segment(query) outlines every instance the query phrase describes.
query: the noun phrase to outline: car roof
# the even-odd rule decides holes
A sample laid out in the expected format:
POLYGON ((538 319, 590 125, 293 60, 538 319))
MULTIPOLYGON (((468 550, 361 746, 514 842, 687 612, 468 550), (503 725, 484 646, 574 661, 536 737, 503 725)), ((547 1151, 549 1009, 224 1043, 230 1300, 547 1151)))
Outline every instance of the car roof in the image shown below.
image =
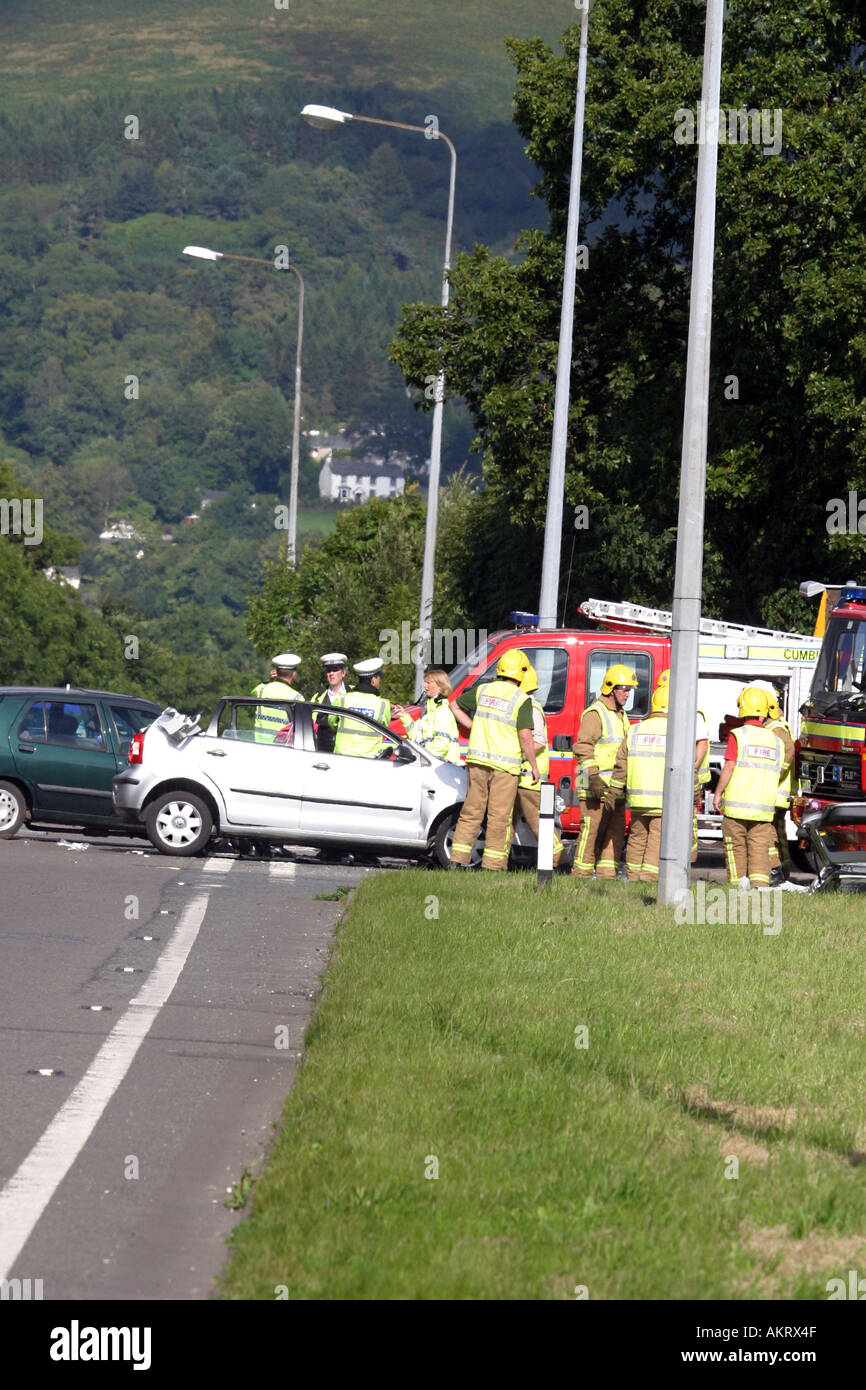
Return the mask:
POLYGON ((35 686, 24 686, 2 685, 0 689, 0 696, 12 694, 31 695, 36 694, 46 696, 69 697, 75 695, 86 695, 99 698, 121 701, 142 708, 161 710, 163 706, 144 697, 130 695, 119 692, 73 686, 52 687, 43 685, 35 686))

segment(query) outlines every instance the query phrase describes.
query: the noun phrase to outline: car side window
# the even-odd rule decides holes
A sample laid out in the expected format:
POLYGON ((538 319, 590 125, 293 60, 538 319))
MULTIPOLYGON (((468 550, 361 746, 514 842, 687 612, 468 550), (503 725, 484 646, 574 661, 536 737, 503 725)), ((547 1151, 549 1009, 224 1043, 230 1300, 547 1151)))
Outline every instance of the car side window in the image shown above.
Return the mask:
POLYGON ((106 745, 96 704, 56 700, 45 702, 47 726, 47 741, 51 744, 59 744, 93 750, 104 750, 106 745))
POLYGON ((18 738, 23 741, 44 743, 46 739, 45 702, 37 699, 28 709, 18 727, 18 738))
POLYGON ((383 761, 395 758, 403 741, 391 735, 385 735, 373 726, 346 711, 338 711, 327 717, 327 724, 323 724, 322 716, 318 715, 319 732, 317 736, 317 747, 322 751, 332 751, 337 755, 383 761), (333 747, 325 750, 321 744, 322 728, 327 729, 328 743, 333 735, 333 747))
POLYGON ((217 729, 217 737, 243 742, 283 747, 292 747, 294 743, 294 702, 269 702, 258 703, 250 702, 226 705, 220 713, 217 729))
POLYGON ((120 705, 112 704, 109 708, 120 746, 124 754, 127 754, 132 738, 153 721, 153 716, 149 711, 120 705))

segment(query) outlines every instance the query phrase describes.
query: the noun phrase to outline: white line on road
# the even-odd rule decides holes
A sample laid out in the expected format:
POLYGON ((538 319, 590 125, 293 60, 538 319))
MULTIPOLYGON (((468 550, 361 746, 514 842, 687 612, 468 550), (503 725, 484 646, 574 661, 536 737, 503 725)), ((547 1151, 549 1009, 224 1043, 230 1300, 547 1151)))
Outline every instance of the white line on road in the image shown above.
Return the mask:
POLYGON ((210 857, 201 868, 206 872, 223 873, 228 872, 237 861, 232 858, 222 858, 210 857))
POLYGON ((294 877, 296 872, 296 867, 294 863, 289 863, 271 862, 269 866, 269 877, 273 878, 288 877, 294 877))
MULTIPOLYGON (((0 1194, 0 1278, 6 1278, 54 1194, 72 1166, 132 1064, 140 1046, 177 983, 198 934, 208 903, 208 891, 194 895, 184 909, 173 934, 144 984, 108 1036, 87 1071, 0 1194)), ((210 859, 204 868, 211 868, 216 861, 210 859)))

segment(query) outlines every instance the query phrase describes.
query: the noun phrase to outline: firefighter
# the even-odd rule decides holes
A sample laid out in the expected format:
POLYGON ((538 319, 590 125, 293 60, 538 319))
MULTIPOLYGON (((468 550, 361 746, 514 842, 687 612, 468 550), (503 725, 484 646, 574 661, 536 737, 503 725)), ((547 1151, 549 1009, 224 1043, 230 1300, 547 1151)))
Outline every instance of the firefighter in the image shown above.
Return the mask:
MULTIPOLYGON (((336 696, 348 693, 345 681, 347 670, 347 655, 341 652, 330 652, 322 655, 321 660, 324 679, 321 690, 312 696, 313 702, 331 706, 336 696)), ((316 720, 316 745, 318 750, 324 752, 333 752, 336 732, 327 716, 316 720)))
POLYGON ((626 665, 614 664, 605 672, 599 698, 583 712, 575 746, 578 769, 577 776, 581 809, 580 831, 572 876, 590 878, 594 871, 598 879, 615 879, 625 836, 625 802, 623 798, 624 776, 615 766, 623 740, 628 737, 630 725, 625 706, 638 681, 634 671, 626 665))
MULTIPOLYGON (((391 704, 378 694, 384 661, 377 657, 354 663, 353 669, 359 677, 356 689, 333 697, 330 702, 335 710, 354 710, 366 714, 387 726, 391 719, 391 704)), ((374 757, 383 747, 381 735, 362 722, 343 717, 336 721, 334 752, 351 756, 374 757)))
POLYGON ((401 720, 409 738, 430 753, 443 760, 457 765, 461 763, 458 728, 455 717, 450 708, 449 699, 452 692, 450 681, 445 670, 438 668, 430 668, 425 672, 423 680, 426 702, 422 715, 415 721, 403 705, 393 705, 393 711, 401 720))
POLYGON ((258 699, 269 698, 282 701, 281 706, 258 705, 256 709, 254 738, 256 742, 273 742, 277 734, 285 728, 287 720, 285 705, 287 701, 303 700, 303 696, 292 685, 297 669, 301 663, 301 658, 294 653, 284 652, 272 657, 272 674, 266 682, 262 682, 250 693, 258 699))
POLYGON ((500 872, 507 867, 510 825, 521 771, 525 760, 535 783, 540 780, 533 735, 532 707, 529 697, 519 688, 530 665, 524 651, 512 647, 497 662, 495 680, 481 683, 461 694, 450 706, 459 725, 470 730, 466 761, 467 787, 465 800, 454 832, 451 854, 451 868, 467 868, 486 811, 487 823, 482 868, 500 872))
POLYGON ((723 834, 730 885, 761 888, 769 886, 770 851, 775 835, 773 824, 780 779, 787 769, 783 745, 775 731, 765 727, 769 704, 767 691, 754 687, 744 687, 738 698, 738 714, 745 722, 730 734, 725 752, 725 763, 714 794, 715 810, 723 814, 723 834))
MULTIPOLYGON (((540 783, 548 779, 550 761, 547 726, 543 707, 534 695, 538 688, 536 669, 530 663, 521 683, 521 690, 530 697, 533 716, 533 740, 540 777, 534 782, 528 764, 524 758, 518 782, 518 787, 509 835, 509 848, 514 829, 520 816, 524 818, 538 841, 539 835, 540 805, 540 783)), ((554 828, 553 851, 553 868, 560 867, 564 846, 554 828)))
MULTIPOLYGON (((702 809, 703 789, 711 780, 709 744, 709 733, 706 719, 699 707, 697 711, 696 728, 696 758, 695 789, 691 862, 695 864, 698 854, 698 814, 702 809)), ((657 689, 669 687, 670 669, 660 674, 657 689)))
MULTIPOLYGON (((660 683, 652 696, 650 716, 632 726, 624 744, 627 754, 626 783, 626 803, 630 812, 630 826, 626 852, 626 865, 629 881, 658 882, 669 691, 667 683, 660 683)), ((621 774, 622 749, 615 768, 621 774)))
POLYGON ((792 730, 782 715, 776 691, 768 695, 768 719, 766 727, 773 730, 783 745, 783 762, 787 762, 788 766, 779 783, 773 824, 776 832, 776 844, 770 850, 771 881, 779 886, 790 881, 792 867, 788 843, 786 819, 792 791, 792 776, 795 757, 795 749, 792 730))

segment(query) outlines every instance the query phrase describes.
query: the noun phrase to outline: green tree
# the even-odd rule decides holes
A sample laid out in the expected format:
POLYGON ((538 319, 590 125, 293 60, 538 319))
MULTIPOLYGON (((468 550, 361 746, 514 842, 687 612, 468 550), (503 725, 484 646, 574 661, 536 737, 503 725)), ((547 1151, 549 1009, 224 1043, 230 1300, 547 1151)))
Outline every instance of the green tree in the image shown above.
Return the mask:
MULTIPOLYGON (((729 8, 725 31, 721 103, 725 111, 767 110, 766 135, 720 147, 719 161, 704 586, 707 609, 728 617, 757 620, 797 608, 781 601, 805 574, 833 569, 825 501, 866 483, 866 197, 861 165, 866 130, 865 21, 860 0, 808 0, 793 12, 778 0, 729 8), (779 152, 770 125, 781 116, 779 152)), ((581 591, 668 604, 672 585, 695 188, 698 146, 677 140, 700 95, 704 10, 685 0, 597 0, 590 22, 582 235, 589 261, 578 273, 568 438, 564 556, 571 554, 581 591), (573 506, 588 506, 590 527, 573 533, 573 506)), ((457 260, 448 312, 418 304, 408 306, 391 354, 419 390, 441 365, 451 392, 465 396, 475 423, 488 491, 515 523, 535 528, 538 549, 546 502, 578 36, 575 26, 566 32, 560 56, 535 39, 510 42, 517 73, 516 122, 542 175, 537 189, 548 205, 548 229, 523 235, 519 264, 491 255, 483 246, 457 260)))

